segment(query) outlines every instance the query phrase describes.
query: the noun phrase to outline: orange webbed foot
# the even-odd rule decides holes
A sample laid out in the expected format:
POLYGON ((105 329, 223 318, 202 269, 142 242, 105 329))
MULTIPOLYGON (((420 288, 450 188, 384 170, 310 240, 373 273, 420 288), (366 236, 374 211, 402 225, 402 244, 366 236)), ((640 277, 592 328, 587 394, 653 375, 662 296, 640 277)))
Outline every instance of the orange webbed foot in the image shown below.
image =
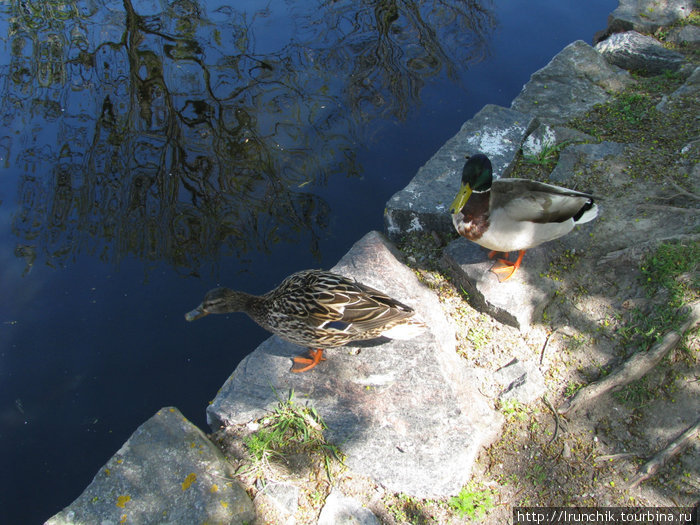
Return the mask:
POLYGON ((293 360, 294 364, 290 372, 299 373, 304 372, 310 370, 316 366, 320 361, 323 361, 327 360, 323 356, 323 349, 309 349, 309 358, 300 356, 294 357, 293 360), (299 367, 296 365, 300 365, 299 367), (308 366, 301 366, 306 365, 308 366))
POLYGON ((521 250, 518 257, 516 261, 513 262, 507 259, 498 259, 499 264, 494 266, 491 271, 498 274, 499 282, 503 282, 511 278, 520 266, 525 252, 525 250, 521 250), (502 276, 499 274, 507 274, 502 276))

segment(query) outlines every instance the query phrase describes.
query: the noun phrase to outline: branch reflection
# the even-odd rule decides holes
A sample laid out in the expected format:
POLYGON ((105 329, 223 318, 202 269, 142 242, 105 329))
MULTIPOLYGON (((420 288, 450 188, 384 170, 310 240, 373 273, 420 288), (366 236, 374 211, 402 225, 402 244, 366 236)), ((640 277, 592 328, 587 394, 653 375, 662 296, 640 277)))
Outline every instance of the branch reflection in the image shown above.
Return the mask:
POLYGON ((0 90, 2 170, 9 170, 19 189, 13 223, 19 254, 30 253, 58 266, 66 264, 79 253, 90 253, 114 264, 126 256, 165 261, 188 272, 225 254, 242 259, 282 241, 304 243, 315 255, 329 223, 329 204, 313 192, 337 176, 357 176, 362 170, 353 153, 377 120, 401 120, 419 103, 421 90, 431 78, 443 74, 455 79, 461 65, 482 56, 493 21, 490 12, 474 0, 274 2, 252 13, 216 2, 103 0, 99 2, 16 0, 3 9, 8 20, 11 56, 0 90))

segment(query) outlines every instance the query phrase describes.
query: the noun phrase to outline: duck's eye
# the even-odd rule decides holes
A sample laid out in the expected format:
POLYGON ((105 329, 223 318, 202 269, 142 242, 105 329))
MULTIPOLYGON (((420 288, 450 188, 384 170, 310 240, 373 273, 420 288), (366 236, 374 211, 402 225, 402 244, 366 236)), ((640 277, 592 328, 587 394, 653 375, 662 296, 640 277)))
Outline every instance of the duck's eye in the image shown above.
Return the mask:
POLYGON ((214 298, 216 299, 210 299, 205 301, 205 307, 208 308, 215 307, 222 304, 223 300, 219 298, 214 298))

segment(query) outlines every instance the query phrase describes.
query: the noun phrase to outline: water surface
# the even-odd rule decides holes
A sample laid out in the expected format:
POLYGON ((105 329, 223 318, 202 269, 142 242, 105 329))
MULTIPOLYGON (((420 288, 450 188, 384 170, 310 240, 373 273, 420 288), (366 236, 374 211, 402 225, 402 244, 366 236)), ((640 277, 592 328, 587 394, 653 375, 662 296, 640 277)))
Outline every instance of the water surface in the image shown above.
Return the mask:
POLYGON ((251 0, 243 2, 53 0, 5 2, 0 7, 0 438, 2 442, 0 516, 2 523, 39 523, 76 498, 97 471, 139 425, 163 406, 174 405, 205 430, 205 407, 239 361, 267 335, 244 316, 216 316, 188 325, 182 314, 198 304, 207 289, 222 284, 261 294, 291 272, 310 267, 330 267, 369 229, 381 229, 384 204, 461 125, 488 102, 508 106, 532 73, 574 39, 590 40, 615 6, 613 0, 551 1, 300 2, 251 0))

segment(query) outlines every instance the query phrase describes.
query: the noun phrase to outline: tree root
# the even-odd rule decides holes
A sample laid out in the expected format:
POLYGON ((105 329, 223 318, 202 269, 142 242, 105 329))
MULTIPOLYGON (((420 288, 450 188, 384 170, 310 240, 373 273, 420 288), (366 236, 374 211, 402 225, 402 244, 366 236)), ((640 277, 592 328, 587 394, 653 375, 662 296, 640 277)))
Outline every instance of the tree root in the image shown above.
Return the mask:
POLYGON ((663 243, 670 242, 697 242, 700 238, 700 234, 680 234, 662 238, 656 239, 642 243, 636 244, 630 247, 610 252, 603 256, 597 263, 597 265, 603 265, 619 259, 623 261, 638 261, 645 253, 653 250, 663 243))
POLYGON ((637 458, 641 454, 629 452, 631 453, 622 453, 606 455, 597 456, 594 460, 594 462, 598 463, 610 461, 614 461, 626 459, 630 459, 637 458))
POLYGON ((677 346, 686 332, 700 322, 700 301, 696 301, 680 308, 676 315, 681 314, 687 309, 691 310, 688 318, 678 330, 669 332, 648 351, 635 354, 629 359, 602 379, 594 382, 579 390, 572 399, 564 402, 559 409, 560 414, 572 413, 583 405, 595 398, 609 391, 615 391, 643 376, 659 363, 669 351, 677 346))
POLYGON ((546 406, 552 413, 555 421, 555 429, 553 434, 551 438, 548 443, 548 445, 550 444, 557 438, 560 427, 562 427, 559 415, 557 412, 548 400, 546 394, 542 398, 543 402, 546 406))
POLYGON ((679 454, 696 436, 700 434, 700 418, 698 418, 694 424, 687 429, 668 445, 640 467, 636 475, 627 484, 630 489, 635 487, 652 476, 671 459, 679 454))
POLYGON ((687 208, 667 205, 655 204, 648 204, 644 206, 648 209, 663 211, 669 211, 675 213, 693 214, 694 215, 698 213, 698 208, 687 208))
POLYGON ((669 178, 667 178, 666 181, 668 183, 676 189, 679 193, 676 195, 672 196, 672 198, 679 196, 681 196, 689 198, 700 201, 700 195, 693 192, 687 190, 669 178))

